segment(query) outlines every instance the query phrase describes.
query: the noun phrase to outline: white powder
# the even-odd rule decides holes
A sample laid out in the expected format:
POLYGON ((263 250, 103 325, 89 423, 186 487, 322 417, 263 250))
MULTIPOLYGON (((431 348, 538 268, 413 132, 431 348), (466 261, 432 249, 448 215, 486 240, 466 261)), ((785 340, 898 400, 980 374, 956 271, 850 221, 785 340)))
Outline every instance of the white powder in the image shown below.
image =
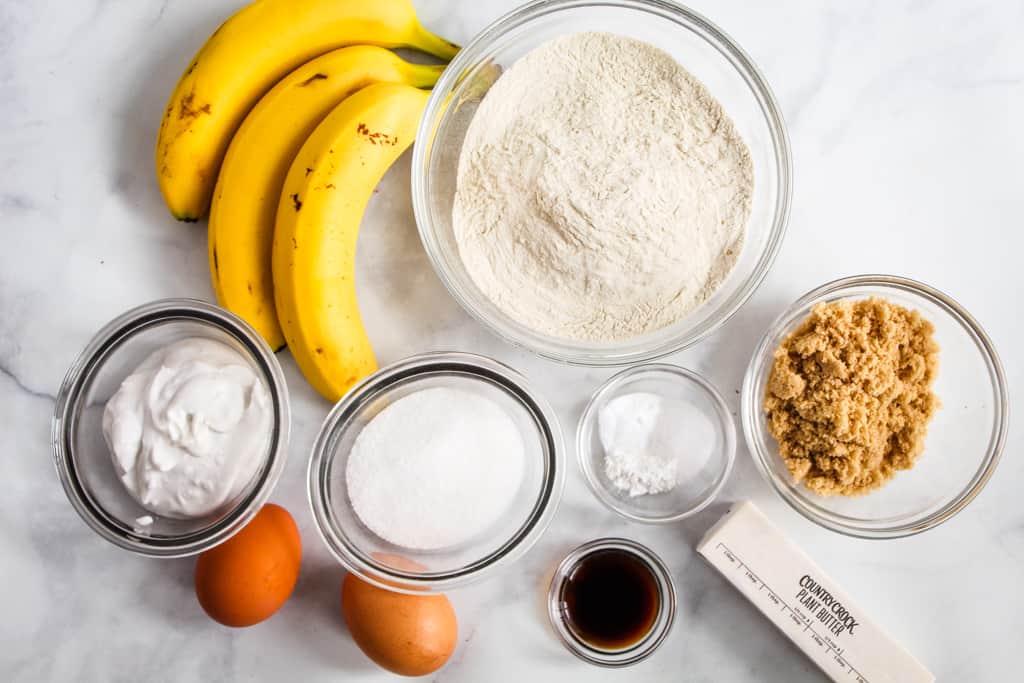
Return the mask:
POLYGON ((714 425, 700 410, 681 400, 644 392, 621 395, 608 402, 598 413, 598 434, 605 452, 604 467, 606 476, 616 488, 634 497, 670 491, 682 482, 696 478, 708 460, 711 448, 715 442, 714 425))
POLYGON ((581 33, 547 42, 514 64, 488 92, 470 124, 460 157, 452 224, 463 261, 476 285, 507 315, 531 329, 557 337, 597 342, 621 340, 669 326, 695 309, 720 286, 739 258, 751 205, 753 171, 749 151, 713 95, 668 54, 646 43, 611 34, 581 33))
POLYGON ((356 514, 371 531, 390 542, 410 549, 429 550, 458 546, 488 529, 511 506, 523 476, 524 445, 519 429, 509 415, 492 400, 464 390, 431 388, 403 397, 378 413, 356 438, 346 468, 347 490, 356 514))

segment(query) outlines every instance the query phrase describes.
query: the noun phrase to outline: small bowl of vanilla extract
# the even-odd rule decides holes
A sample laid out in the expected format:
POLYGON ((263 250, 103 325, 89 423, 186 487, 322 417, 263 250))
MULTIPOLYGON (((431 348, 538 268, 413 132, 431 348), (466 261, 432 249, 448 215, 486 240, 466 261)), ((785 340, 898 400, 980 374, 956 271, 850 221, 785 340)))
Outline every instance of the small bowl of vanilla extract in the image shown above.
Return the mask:
POLYGON ((589 542, 571 551, 560 564, 553 577, 548 597, 549 614, 553 627, 565 646, 578 657, 592 664, 607 667, 629 666, 649 657, 667 637, 673 625, 676 607, 675 589, 667 568, 657 555, 641 544, 622 538, 607 538, 589 542))

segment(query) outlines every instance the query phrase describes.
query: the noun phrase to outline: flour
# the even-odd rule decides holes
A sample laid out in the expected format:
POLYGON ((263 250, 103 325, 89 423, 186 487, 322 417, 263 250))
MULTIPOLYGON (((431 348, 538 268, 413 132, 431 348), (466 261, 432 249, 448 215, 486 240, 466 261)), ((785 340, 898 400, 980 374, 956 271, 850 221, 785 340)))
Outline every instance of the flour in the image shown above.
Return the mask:
POLYGON ((581 33, 547 42, 514 64, 490 89, 471 121, 460 157, 453 213, 454 231, 462 259, 476 285, 505 313, 528 328, 556 337, 595 342, 623 340, 668 326, 694 310, 721 285, 739 258, 751 205, 753 171, 749 151, 720 105, 702 85, 667 54, 645 43, 612 34, 581 33))
POLYGON ((352 447, 346 469, 347 491, 357 516, 375 534, 396 545, 414 549, 427 550, 456 547, 489 529, 512 504, 523 477, 525 451, 521 434, 513 419, 494 401, 467 391, 438 387, 407 395, 383 409, 363 428, 352 447))

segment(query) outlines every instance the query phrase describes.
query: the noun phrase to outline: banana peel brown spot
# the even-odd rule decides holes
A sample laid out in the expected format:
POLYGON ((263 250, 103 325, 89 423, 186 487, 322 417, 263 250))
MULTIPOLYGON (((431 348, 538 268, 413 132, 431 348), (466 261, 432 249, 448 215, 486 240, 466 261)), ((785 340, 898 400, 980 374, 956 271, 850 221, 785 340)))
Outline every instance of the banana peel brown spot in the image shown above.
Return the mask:
POLYGON ((247 282, 247 288, 250 295, 253 294, 254 289, 253 286, 252 282, 250 281, 251 282, 247 282))
POLYGON ((309 167, 308 166, 305 170, 305 176, 308 177, 313 171, 313 169, 309 167))
POLYGON ((325 189, 335 189, 336 187, 336 185, 332 183, 330 183, 325 186, 325 189))
POLYGON ((298 84, 298 87, 305 87, 316 81, 323 80, 328 80, 328 75, 321 73, 317 73, 312 76, 298 84))
POLYGON ((219 272, 219 266, 218 253, 215 247, 212 252, 214 269, 217 272, 219 272))
POLYGON ((290 196, 293 202, 294 208, 296 212, 300 211, 303 205, 299 197, 299 193, 295 193, 290 196))
POLYGON ((371 144, 378 145, 385 145, 394 146, 398 144, 398 140, 397 136, 392 136, 386 133, 378 131, 376 132, 371 131, 365 123, 358 123, 356 132, 366 138, 371 144))
POLYGON ((206 103, 200 106, 196 106, 195 101, 195 93, 194 90, 183 96, 180 102, 179 116, 179 120, 194 119, 203 114, 212 114, 212 108, 210 103, 206 103))

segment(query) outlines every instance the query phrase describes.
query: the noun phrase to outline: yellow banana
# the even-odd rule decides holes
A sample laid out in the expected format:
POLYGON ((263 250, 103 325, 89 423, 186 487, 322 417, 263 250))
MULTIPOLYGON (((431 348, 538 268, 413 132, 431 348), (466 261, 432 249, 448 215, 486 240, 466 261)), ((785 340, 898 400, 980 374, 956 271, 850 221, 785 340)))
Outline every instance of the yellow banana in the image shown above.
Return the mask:
POLYGON ((366 205, 383 174, 412 142, 429 93, 407 85, 382 83, 370 85, 345 100, 324 119, 299 152, 287 175, 279 205, 273 244, 273 277, 277 313, 288 344, 305 378, 331 402, 340 399, 352 385, 376 369, 376 362, 359 314, 354 281, 356 243, 366 205))
POLYGON ((199 220, 208 209, 220 163, 234 131, 257 100, 285 74, 313 58, 338 47, 354 44, 413 47, 449 60, 458 48, 425 30, 419 23, 409 0, 257 0, 227 19, 199 51, 178 83, 166 109, 157 140, 156 171, 165 202, 175 218, 187 221, 199 220))
POLYGON ((320 121, 340 102, 361 88, 376 82, 406 83, 416 87, 431 87, 445 67, 410 64, 386 49, 369 46, 352 46, 333 51, 311 61, 288 75, 262 98, 247 116, 231 142, 220 169, 209 216, 209 252, 212 281, 218 302, 250 323, 275 351, 284 346, 284 338, 276 315, 271 270, 271 252, 276 214, 285 178, 298 151, 320 121))

